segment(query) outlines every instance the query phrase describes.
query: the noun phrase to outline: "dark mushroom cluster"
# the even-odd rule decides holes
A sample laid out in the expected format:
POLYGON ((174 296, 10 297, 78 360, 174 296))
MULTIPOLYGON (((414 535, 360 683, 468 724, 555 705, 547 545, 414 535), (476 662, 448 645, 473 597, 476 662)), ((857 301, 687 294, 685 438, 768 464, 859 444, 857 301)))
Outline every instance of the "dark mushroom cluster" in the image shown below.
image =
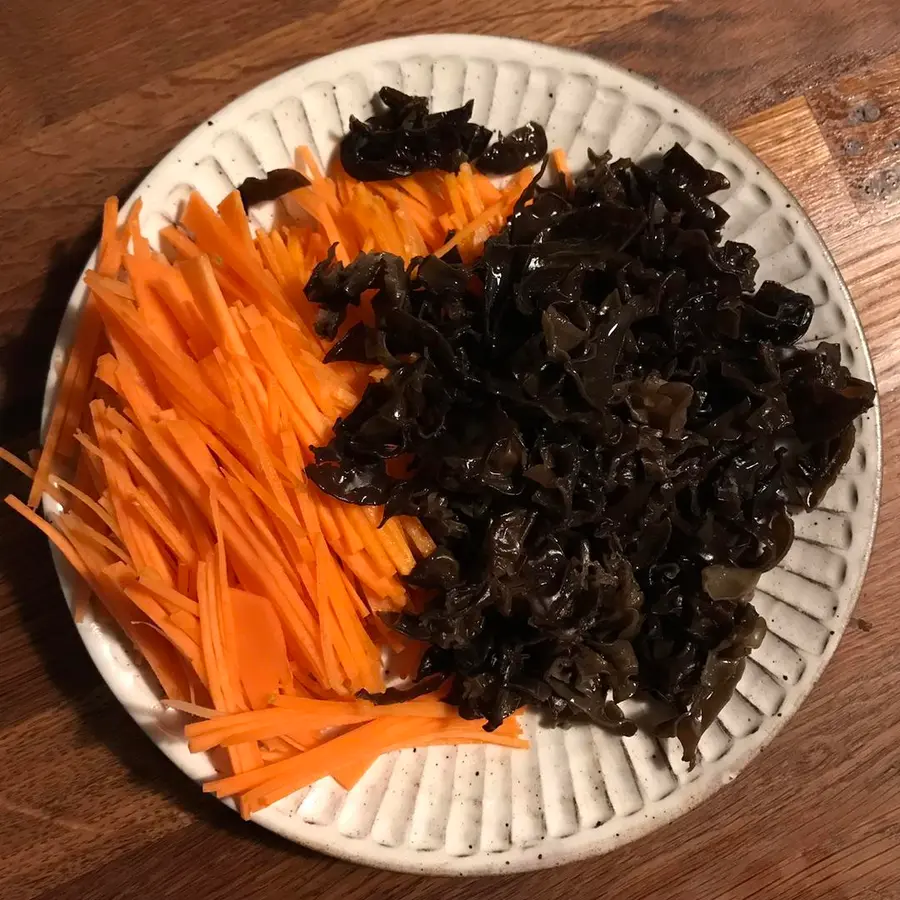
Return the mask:
POLYGON ((382 87, 376 101, 384 110, 364 122, 351 117, 346 135, 340 145, 341 164, 347 173, 361 181, 389 179, 432 169, 456 172, 463 162, 474 162, 484 173, 498 175, 511 174, 543 158, 548 151, 544 129, 536 123, 528 123, 491 143, 493 132, 471 121, 474 104, 471 100, 459 108, 437 113, 429 112, 427 98, 407 95, 391 87, 382 87))
MULTIPOLYGON (((850 375, 834 345, 798 349, 814 313, 811 299, 775 282, 754 286, 758 266, 752 246, 720 239, 727 213, 709 197, 729 183, 675 145, 655 168, 597 155, 572 186, 532 184, 476 264, 428 256, 409 266, 386 254, 364 254, 345 267, 330 257, 314 271, 306 292, 321 307, 320 332, 337 339, 326 358, 379 364, 390 374, 369 386, 356 409, 335 425, 333 442, 317 451, 308 476, 329 495, 354 504, 385 504, 385 515, 418 516, 439 546, 407 579, 423 595, 422 611, 398 616, 393 627, 428 644, 419 678, 453 678, 449 698, 465 717, 485 717, 491 729, 524 704, 544 711, 554 721, 588 719, 625 736, 636 731, 618 704, 642 691, 666 703, 672 712, 661 731, 679 737, 687 760, 694 761, 699 738, 732 694, 749 654, 764 637, 765 624, 750 602, 758 576, 778 563, 793 542, 790 508, 810 509, 819 502, 854 446, 854 420, 873 405, 874 387, 850 375), (375 324, 341 328, 348 308, 374 291, 375 324), (392 475, 398 457, 405 462, 403 478, 392 475)), ((351 129, 342 150, 359 154, 359 132, 351 129)), ((450 160, 468 138, 468 131, 445 147, 450 160)))

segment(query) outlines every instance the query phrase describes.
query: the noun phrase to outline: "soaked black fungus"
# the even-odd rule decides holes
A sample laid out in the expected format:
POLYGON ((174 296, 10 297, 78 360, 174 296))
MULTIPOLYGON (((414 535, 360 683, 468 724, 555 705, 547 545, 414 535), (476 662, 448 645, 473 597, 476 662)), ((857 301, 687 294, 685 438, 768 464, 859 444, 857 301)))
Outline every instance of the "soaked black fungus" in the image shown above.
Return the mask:
POLYGON ((478 156, 487 147, 491 132, 483 126, 470 122, 474 102, 470 100, 459 108, 439 113, 429 113, 427 98, 406 95, 390 87, 383 87, 377 95, 384 110, 363 122, 351 116, 347 133, 340 143, 340 156, 343 167, 352 177, 365 181, 407 176, 415 172, 430 169, 456 171, 461 163, 478 156))
MULTIPOLYGON (((622 736, 637 730, 618 704, 640 692, 664 701, 672 713, 659 730, 681 740, 686 760, 695 761, 698 740, 732 694, 749 655, 765 635, 765 623, 750 603, 756 580, 782 558, 794 537, 788 509, 815 507, 850 455, 856 418, 873 404, 874 387, 850 375, 835 345, 796 346, 811 324, 811 299, 773 281, 754 288, 758 263, 752 247, 720 238, 727 215, 709 196, 729 183, 675 145, 654 169, 596 154, 572 187, 530 185, 501 233, 487 241, 482 258, 469 267, 435 258, 419 259, 408 269, 388 254, 363 255, 345 268, 330 257, 314 272, 307 293, 321 307, 320 334, 338 338, 327 358, 377 363, 390 373, 368 387, 357 409, 335 424, 332 444, 319 451, 308 475, 327 493, 345 502, 385 504, 385 514, 418 516, 439 546, 407 579, 423 593, 422 612, 396 616, 394 628, 429 644, 418 677, 453 679, 447 699, 467 718, 485 717, 491 729, 524 704, 541 709, 552 722, 589 719, 622 736), (341 334, 344 317, 365 291, 373 291, 374 326, 358 324, 341 334), (404 479, 392 478, 388 461, 401 456, 410 461, 404 479)), ((395 154, 397 121, 425 124, 422 146, 442 127, 414 98, 389 98, 391 137, 384 153, 354 157, 379 166, 378 177, 409 172, 416 159, 395 154)))
POLYGON ((269 170, 264 178, 248 177, 240 185, 238 189, 245 210, 260 203, 275 200, 292 191, 310 184, 309 179, 295 169, 287 168, 269 170))
POLYGON ((542 127, 535 122, 519 128, 489 146, 492 135, 490 130, 471 121, 474 104, 471 100, 455 109, 437 113, 429 112, 427 98, 407 95, 392 88, 384 87, 378 92, 376 103, 382 110, 363 122, 352 116, 339 150, 342 167, 353 177, 363 181, 380 180, 406 176, 425 170, 457 171, 463 162, 473 162, 484 171, 493 174, 510 174, 544 157, 547 151, 547 141, 542 127))
POLYGON ((487 148, 477 161, 478 169, 488 174, 499 175, 512 175, 526 166, 542 160, 548 152, 547 139, 543 128, 534 121, 503 136, 487 148))

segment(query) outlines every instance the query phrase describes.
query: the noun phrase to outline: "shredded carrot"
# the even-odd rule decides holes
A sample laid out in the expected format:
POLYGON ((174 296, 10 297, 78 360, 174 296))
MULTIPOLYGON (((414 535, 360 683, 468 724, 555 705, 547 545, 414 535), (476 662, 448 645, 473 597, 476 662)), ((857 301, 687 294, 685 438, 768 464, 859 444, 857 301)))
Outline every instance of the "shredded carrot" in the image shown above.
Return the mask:
POLYGON ((215 780, 204 785, 204 789, 221 797, 239 794, 249 812, 277 801, 291 792, 335 771, 357 773, 384 752, 408 747, 447 743, 492 743, 515 747, 524 747, 528 745, 517 734, 484 732, 481 722, 447 725, 444 720, 430 720, 404 716, 397 718, 386 717, 373 720, 286 760, 269 764, 252 771, 215 780))
MULTIPOLYGON (((406 260, 456 249, 470 260, 503 224, 534 175, 526 168, 501 188, 466 164, 456 173, 426 172, 388 182, 358 183, 336 163, 326 175, 310 148, 299 148, 296 162, 312 183, 284 197, 284 209, 295 217, 269 232, 253 229, 236 190, 215 208, 193 192, 179 222, 160 231, 169 258, 155 252, 140 226, 140 200, 119 225, 116 199, 106 202, 96 268, 85 276, 88 296, 69 355, 61 370, 43 447, 31 466, 1 448, 0 458, 32 480, 27 504, 11 496, 5 502, 44 532, 80 577, 73 596, 76 619, 95 602, 131 640, 159 682, 164 704, 196 719, 184 730, 192 751, 211 752, 220 776, 205 787, 220 797, 234 796, 244 817, 327 774, 350 789, 381 752, 419 745, 489 742, 512 747, 526 746, 514 719, 492 732, 459 717, 442 690, 404 703, 381 705, 357 699, 359 691, 383 692, 386 676, 413 675, 426 647, 389 629, 377 612, 421 608, 401 579, 436 547, 419 520, 338 502, 308 480, 303 469, 372 384, 388 374, 382 367, 323 361, 330 345, 315 332, 318 310, 303 292, 311 273, 334 245, 336 258, 348 264, 359 252, 393 252, 406 260), (50 522, 33 511, 45 491, 63 508, 50 522)), ((348 323, 372 320, 371 291, 348 323)), ((557 170, 571 183, 564 153, 552 156, 557 170)), ((407 462, 399 459, 391 474, 404 478, 407 462)))
POLYGON ((8 464, 27 477, 33 480, 35 476, 35 469, 4 448, 0 447, 0 458, 8 464))
POLYGON ((5 502, 31 522, 45 534, 62 554, 73 568, 89 583, 93 582, 93 577, 78 552, 69 540, 57 529, 41 518, 32 510, 15 497, 10 495, 5 498, 5 502))
POLYGON ((409 517, 401 517, 401 525, 416 549, 421 558, 429 556, 436 549, 436 545, 428 533, 417 519, 409 517))
POLYGON ((323 175, 315 155, 309 146, 301 146, 296 150, 297 168, 303 170, 309 179, 316 181, 322 179, 323 175))
POLYGON ((557 148, 550 154, 552 162, 556 170, 563 180, 567 192, 571 193, 574 189, 574 180, 568 162, 566 152, 561 148, 557 148))
MULTIPOLYGON (((50 473, 57 464, 56 454, 59 446, 71 441, 71 435, 80 419, 102 330, 101 323, 93 302, 90 293, 79 323, 78 331, 60 380, 56 400, 28 500, 28 506, 35 507, 45 487, 50 473)), ((98 269, 101 274, 113 275, 118 271, 122 254, 122 239, 116 233, 116 219, 118 212, 118 204, 115 198, 109 198, 104 208, 102 233, 98 269)))
POLYGON ((175 590, 167 586, 150 570, 138 573, 138 579, 142 586, 151 592, 167 607, 174 610, 182 610, 193 616, 199 616, 199 604, 197 600, 185 593, 190 585, 183 585, 184 590, 175 590))
POLYGON ((229 193, 219 205, 218 210, 221 217, 226 224, 240 239, 248 252, 252 252, 253 242, 248 220, 246 216, 240 194, 237 190, 229 193))
POLYGON ((272 602, 265 597, 236 589, 231 589, 241 684, 252 708, 257 709, 265 707, 270 697, 281 689, 289 689, 293 682, 283 630, 272 602))
POLYGON ((210 718, 227 715, 225 713, 208 707, 202 707, 195 703, 165 699, 161 702, 164 707, 177 710, 199 718, 210 718))

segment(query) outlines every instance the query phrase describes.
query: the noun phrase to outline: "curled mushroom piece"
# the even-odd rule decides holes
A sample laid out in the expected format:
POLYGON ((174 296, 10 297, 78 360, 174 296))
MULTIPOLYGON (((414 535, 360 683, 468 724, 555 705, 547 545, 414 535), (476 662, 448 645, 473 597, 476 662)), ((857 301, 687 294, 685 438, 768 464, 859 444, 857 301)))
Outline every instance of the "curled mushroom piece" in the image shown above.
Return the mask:
POLYGON ((720 565, 712 565, 703 569, 701 575, 703 590, 714 600, 731 600, 750 599, 762 573, 757 570, 737 568, 720 565))
POLYGON ((240 184, 238 190, 245 210, 249 210, 253 206, 264 202, 276 200, 292 191, 310 185, 309 179, 297 170, 289 168, 281 168, 268 171, 264 178, 248 177, 240 184))
POLYGON ((547 138, 542 126, 535 122, 531 122, 501 137, 483 152, 477 161, 478 168, 483 172, 494 175, 510 175, 533 163, 541 161, 546 155, 548 150, 547 138))

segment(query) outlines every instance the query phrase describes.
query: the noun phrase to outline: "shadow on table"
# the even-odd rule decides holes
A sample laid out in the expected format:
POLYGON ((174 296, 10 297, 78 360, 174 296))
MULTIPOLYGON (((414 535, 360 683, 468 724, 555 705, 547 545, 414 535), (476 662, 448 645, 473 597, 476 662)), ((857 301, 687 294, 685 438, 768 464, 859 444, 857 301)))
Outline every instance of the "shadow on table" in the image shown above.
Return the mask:
MULTIPOLYGON (((22 630, 40 658, 56 690, 77 713, 83 744, 103 743, 122 761, 131 779, 176 804, 196 818, 236 836, 250 837, 272 847, 287 847, 283 839, 241 821, 233 812, 199 790, 198 786, 165 758, 109 692, 78 636, 60 588, 46 541, 34 528, 4 506, 0 504, 0 575, 5 581, 22 630)), ((15 396, 25 399, 0 408, 0 440, 21 457, 37 442, 40 423, 40 403, 51 350, 71 292, 100 236, 100 221, 68 245, 57 245, 51 254, 46 281, 24 333, 0 351, 0 367, 8 380, 18 379, 15 396)), ((35 713, 36 696, 6 697, 0 707, 0 720, 19 721, 35 713)), ((0 468, 0 492, 24 495, 24 479, 5 465, 0 468)), ((8 644, 0 654, 8 662, 15 650, 8 644)), ((131 185, 122 195, 127 197, 136 185, 131 185)))

